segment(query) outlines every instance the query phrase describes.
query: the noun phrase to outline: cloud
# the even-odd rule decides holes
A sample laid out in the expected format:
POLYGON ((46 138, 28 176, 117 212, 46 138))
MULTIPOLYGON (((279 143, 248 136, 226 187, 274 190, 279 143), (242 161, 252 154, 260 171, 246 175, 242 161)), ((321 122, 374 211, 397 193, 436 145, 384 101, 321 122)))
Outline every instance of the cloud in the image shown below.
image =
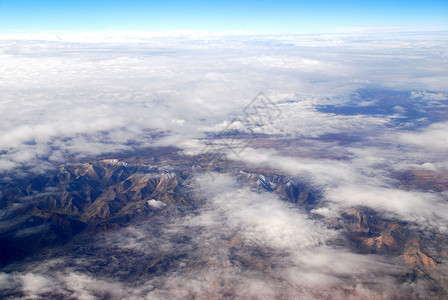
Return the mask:
POLYGON ((403 143, 403 144, 414 145, 420 148, 426 149, 430 151, 436 151, 444 154, 448 153, 448 122, 439 123, 433 124, 427 128, 418 132, 408 132, 399 134, 398 137, 399 141, 403 143))
MULTIPOLYGON (((202 205, 195 214, 173 217, 169 223, 162 219, 143 220, 114 232, 99 235, 74 257, 61 254, 61 261, 24 264, 19 271, 0 273, 0 287, 15 297, 39 298, 51 294, 82 299, 108 298, 209 298, 231 295, 238 297, 292 298, 298 294, 306 298, 389 298, 406 295, 415 296, 421 287, 395 284, 392 278, 406 272, 390 260, 373 255, 358 255, 346 247, 336 246, 340 232, 326 227, 323 221, 340 217, 343 212, 356 206, 369 207, 389 217, 418 224, 421 230, 443 235, 447 233, 446 193, 405 189, 398 184, 393 172, 420 169, 435 172, 446 171, 447 123, 440 122, 413 132, 399 131, 388 116, 324 113, 317 107, 349 103, 358 88, 369 86, 376 92, 385 88, 411 91, 410 101, 424 100, 443 106, 447 95, 445 57, 440 51, 447 42, 436 38, 418 40, 404 36, 384 37, 341 35, 302 36, 256 36, 166 38, 132 35, 103 36, 100 42, 91 37, 44 38, 3 36, 0 40, 0 170, 1 174, 42 172, 69 160, 158 146, 178 146, 188 155, 200 153, 207 142, 233 160, 253 168, 273 169, 283 174, 306 179, 321 190, 324 200, 314 211, 325 219, 312 219, 300 208, 282 201, 272 193, 262 193, 241 184, 229 175, 212 173, 194 177, 202 205), (282 112, 268 122, 254 124, 244 113, 244 108, 262 90, 272 100, 271 107, 282 112), (230 151, 222 137, 212 138, 232 123, 242 132, 255 133, 242 151, 230 151), (236 118, 244 119, 237 124, 230 122, 236 118)), ((377 100, 373 92, 356 104, 366 109, 377 100)), ((163 203, 152 198, 145 203, 153 209, 163 209, 163 203)), ((263 118, 270 117, 269 107, 256 116, 263 118)), ((17 234, 31 234, 25 230, 17 234)))
MULTIPOLYGON (((257 149, 247 148, 238 155, 228 151, 228 158, 248 162, 251 166, 272 168, 280 172, 308 179, 321 188, 329 205, 327 209, 321 207, 314 211, 325 216, 334 216, 352 207, 368 207, 374 210, 387 213, 391 217, 418 223, 423 228, 432 228, 445 233, 448 225, 448 220, 445 213, 448 209, 445 199, 445 195, 441 193, 414 191, 406 191, 398 188, 394 179, 392 179, 390 171, 396 165, 397 170, 403 169, 407 170, 415 168, 416 163, 408 156, 404 164, 402 160, 403 152, 398 153, 393 150, 379 150, 366 146, 366 148, 346 148, 350 153, 350 159, 340 160, 339 158, 331 159, 285 156, 277 150, 264 148, 257 149)), ((421 158, 417 155, 416 162, 421 158)))
POLYGON ((270 126, 256 127, 256 133, 277 134, 312 137, 360 128, 379 131, 387 120, 373 117, 353 117, 330 115, 313 111, 313 105, 332 99, 345 99, 353 91, 369 82, 376 85, 403 88, 436 89, 439 93, 445 91, 441 84, 443 73, 440 68, 443 57, 436 53, 444 42, 439 40, 425 42, 396 37, 394 41, 364 38, 349 35, 232 37, 207 37, 161 38, 133 33, 108 37, 104 40, 116 43, 78 42, 70 38, 53 39, 44 37, 39 40, 2 35, 0 58, 1 83, 0 128, 0 170, 6 171, 38 165, 49 161, 61 162, 71 156, 106 153, 133 149, 138 146, 147 146, 155 141, 150 137, 161 132, 182 138, 181 143, 203 136, 204 132, 241 113, 245 105, 263 89, 279 105, 284 114, 270 126), (145 43, 122 44, 124 40, 130 41, 142 37, 145 43), (301 100, 295 103, 283 102, 286 100, 301 100), (420 83, 423 75, 428 83, 420 83), (400 64, 396 65, 396 57, 400 57, 400 64))
POLYGON ((117 231, 100 234, 87 245, 85 249, 96 249, 89 255, 82 250, 73 257, 64 255, 56 259, 28 265, 26 271, 8 274, 0 273, 0 285, 12 294, 33 298, 48 296, 73 297, 81 299, 109 298, 116 299, 124 297, 131 299, 186 299, 191 298, 206 299, 213 297, 273 298, 278 297, 290 298, 299 295, 304 298, 318 299, 332 295, 337 298, 355 297, 387 297, 403 290, 389 283, 394 276, 404 271, 401 267, 374 255, 353 254, 348 248, 329 246, 338 234, 317 221, 310 220, 304 211, 281 200, 274 194, 254 191, 242 186, 229 175, 216 174, 197 177, 195 187, 201 190, 205 203, 195 214, 170 219, 169 223, 155 219, 142 221, 117 231), (120 280, 120 276, 128 277, 136 276, 135 281, 120 280))
MULTIPOLYGON (((332 233, 313 221, 309 220, 304 214, 283 202, 275 195, 254 193, 249 188, 238 188, 232 180, 223 175, 213 173, 213 177, 207 175, 197 178, 201 185, 203 191, 210 202, 211 210, 202 214, 200 218, 205 218, 206 223, 214 222, 216 227, 227 226, 229 232, 240 230, 243 238, 251 244, 283 249, 303 249, 315 246, 324 242, 332 233), (210 197, 210 193, 217 193, 210 197)), ((202 220, 191 220, 200 224, 202 220)))
POLYGON ((166 206, 166 204, 161 201, 155 200, 156 199, 152 199, 147 201, 147 205, 156 209, 160 209, 166 206))

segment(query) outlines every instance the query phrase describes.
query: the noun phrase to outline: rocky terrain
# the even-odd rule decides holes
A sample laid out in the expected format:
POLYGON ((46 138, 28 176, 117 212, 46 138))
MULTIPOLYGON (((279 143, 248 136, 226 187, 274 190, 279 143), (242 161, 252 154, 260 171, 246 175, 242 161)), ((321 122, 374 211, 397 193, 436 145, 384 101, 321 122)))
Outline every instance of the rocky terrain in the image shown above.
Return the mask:
MULTIPOLYGON (((259 273, 280 284, 286 280, 277 271, 279 260, 286 255, 270 247, 250 244, 239 231, 222 233, 218 244, 212 247, 208 257, 198 250, 205 246, 195 237, 208 234, 202 227, 183 225, 186 229, 180 233, 170 227, 196 215, 207 207, 207 197, 199 193, 201 182, 194 179, 201 174, 187 165, 189 158, 170 152, 158 156, 134 157, 95 160, 63 164, 53 171, 11 181, 3 181, 1 185, 0 240, 2 247, 0 254, 1 271, 6 273, 36 269, 44 261, 57 261, 47 271, 69 268, 104 278, 110 278, 134 284, 174 274, 189 274, 209 268, 225 269, 229 264, 241 266, 246 270, 259 273), (139 242, 137 249, 125 246, 128 235, 139 242), (215 251, 225 251, 227 259, 223 260, 215 251), (135 232, 130 229, 144 227, 143 232, 135 232), (171 244, 169 248, 163 247, 166 243, 171 244)), ((269 169, 256 169, 234 163, 223 170, 218 162, 216 168, 235 179, 241 185, 256 193, 275 194, 286 203, 308 215, 310 219, 325 223, 325 227, 340 233, 328 243, 335 247, 348 247, 354 253, 365 255, 377 255, 399 267, 395 279, 398 286, 424 284, 424 294, 408 294, 424 298, 428 295, 442 298, 447 296, 446 285, 446 236, 438 235, 429 236, 412 223, 385 217, 370 208, 352 207, 341 216, 324 219, 312 211, 325 205, 325 199, 319 189, 302 179, 284 175, 269 169)), ((414 172, 406 175, 421 178, 406 185, 410 188, 426 187, 442 190, 446 188, 444 178, 414 172)), ((224 295, 231 297, 236 293, 231 278, 218 277, 211 292, 217 299, 224 295)), ((3 298, 24 296, 22 291, 11 288, 0 292, 3 298)), ((68 295, 49 292, 41 297, 64 298, 68 295)), ((357 296, 354 291, 332 287, 343 294, 357 296)), ((201 295, 193 293, 191 299, 201 295)))

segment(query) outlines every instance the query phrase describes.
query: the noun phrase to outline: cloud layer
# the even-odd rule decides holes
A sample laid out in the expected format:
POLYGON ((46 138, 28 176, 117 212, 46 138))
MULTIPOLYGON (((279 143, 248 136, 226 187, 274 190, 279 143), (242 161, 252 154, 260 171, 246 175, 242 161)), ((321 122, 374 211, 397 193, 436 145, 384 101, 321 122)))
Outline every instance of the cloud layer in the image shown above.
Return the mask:
POLYGON ((197 137, 235 115, 240 115, 245 105, 260 91, 264 91, 276 102, 300 99, 300 103, 284 103, 279 106, 285 115, 270 128, 257 128, 257 132, 315 137, 327 133, 336 133, 356 128, 375 129, 387 120, 377 118, 330 116, 313 112, 313 105, 346 100, 355 89, 368 85, 421 90, 430 89, 445 93, 445 57, 437 50, 444 47, 444 42, 436 39, 429 41, 417 41, 398 36, 391 42, 387 36, 379 40, 347 35, 331 36, 237 37, 173 38, 142 37, 141 43, 98 43, 50 41, 43 36, 37 37, 44 40, 15 40, 13 35, 1 38, 0 69, 2 76, 0 83, 0 152, 0 170, 5 171, 26 167, 38 171, 47 167, 48 162, 61 162, 71 156, 84 156, 132 149, 136 146, 149 146, 155 133, 166 132, 176 144, 197 137))
MULTIPOLYGON (((432 35, 419 39, 408 36, 321 35, 317 36, 229 36, 164 38, 135 36, 86 42, 55 38, 21 39, 11 36, 0 38, 0 170, 3 182, 16 176, 45 171, 59 164, 75 160, 92 159, 104 154, 132 151, 163 145, 178 146, 184 155, 195 156, 208 148, 226 154, 228 160, 254 169, 268 170, 305 179, 321 190, 324 199, 311 213, 282 201, 275 193, 264 193, 243 185, 227 174, 211 173, 194 177, 195 187, 204 204, 195 214, 173 218, 168 224, 162 220, 141 221, 125 228, 99 236, 74 258, 62 254, 56 259, 27 264, 7 273, 0 273, 0 289, 12 297, 38 298, 53 295, 83 299, 110 298, 160 299, 187 298, 209 299, 229 295, 242 298, 293 298, 296 294, 305 298, 385 298, 415 296, 427 288, 424 283, 398 284, 395 279, 405 273, 399 262, 374 255, 355 254, 348 247, 336 246, 341 233, 329 225, 353 207, 367 207, 390 219, 407 222, 429 236, 446 237, 448 233, 448 192, 415 183, 404 185, 397 174, 422 170, 424 178, 441 178, 448 174, 447 105, 446 41, 432 35), (255 112, 258 122, 246 114, 248 103, 262 90, 273 102, 255 112), (407 115, 407 103, 427 103, 427 115, 407 115), (371 107, 385 99, 398 102, 390 111, 376 111, 371 107), (250 139, 232 140, 232 132, 250 139), (342 113, 321 108, 344 107, 342 113), (410 125, 394 121, 405 118, 410 125)), ((152 198, 145 203, 155 210, 164 208, 164 203, 152 198)))

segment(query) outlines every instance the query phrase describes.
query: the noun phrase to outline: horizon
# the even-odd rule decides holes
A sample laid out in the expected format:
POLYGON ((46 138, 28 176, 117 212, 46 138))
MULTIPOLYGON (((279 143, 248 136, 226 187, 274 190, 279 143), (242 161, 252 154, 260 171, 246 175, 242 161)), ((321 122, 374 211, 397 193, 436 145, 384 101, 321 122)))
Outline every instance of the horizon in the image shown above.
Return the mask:
POLYGON ((187 3, 176 1, 170 4, 135 1, 124 3, 120 1, 79 1, 75 3, 56 3, 52 1, 0 1, 0 34, 47 32, 84 32, 133 31, 168 32, 182 31, 239 32, 270 34, 318 34, 354 31, 364 28, 411 28, 448 30, 448 4, 444 1, 433 1, 422 3, 418 1, 400 1, 392 3, 384 1, 372 3, 359 3, 355 1, 341 1, 335 2, 322 0, 311 3, 298 3, 291 1, 263 1, 256 3, 252 1, 239 2, 235 1, 223 3, 208 3, 204 1, 196 1, 187 3))

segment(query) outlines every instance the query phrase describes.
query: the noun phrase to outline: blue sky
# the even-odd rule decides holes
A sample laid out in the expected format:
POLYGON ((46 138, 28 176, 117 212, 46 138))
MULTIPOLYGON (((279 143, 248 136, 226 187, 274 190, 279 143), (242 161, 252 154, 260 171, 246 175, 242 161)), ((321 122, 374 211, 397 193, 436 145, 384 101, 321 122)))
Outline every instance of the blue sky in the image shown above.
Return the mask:
POLYGON ((232 31, 241 30, 251 32, 286 33, 334 32, 335 29, 362 26, 431 26, 448 24, 448 1, 356 1, 287 1, 283 0, 271 1, 238 1, 230 0, 225 2, 207 1, 119 1, 113 0, 81 1, 41 1, 19 0, 0 0, 0 32, 67 31, 141 30, 160 31, 183 30, 232 31))

